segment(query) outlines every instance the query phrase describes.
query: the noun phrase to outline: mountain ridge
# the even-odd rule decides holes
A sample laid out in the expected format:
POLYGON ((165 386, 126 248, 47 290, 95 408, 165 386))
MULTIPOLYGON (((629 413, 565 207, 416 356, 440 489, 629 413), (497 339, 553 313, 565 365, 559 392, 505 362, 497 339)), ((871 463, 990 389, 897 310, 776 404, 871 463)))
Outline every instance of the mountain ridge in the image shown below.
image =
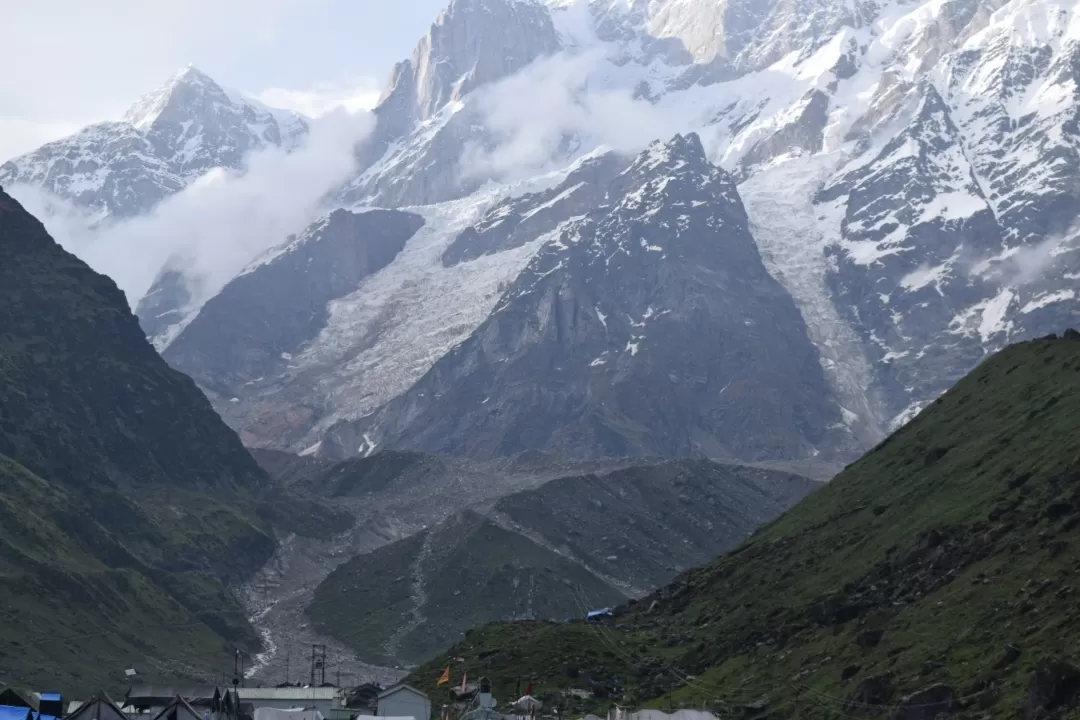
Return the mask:
POLYGON ((1080 367, 1080 333, 1069 331, 1061 338, 1055 336, 1013 345, 990 358, 866 456, 734 550, 680 577, 660 591, 616 609, 613 619, 598 624, 511 623, 486 626, 415 671, 407 681, 427 689, 449 661, 461 672, 490 677, 497 696, 507 696, 520 673, 535 673, 538 696, 578 712, 614 702, 655 708, 672 703, 765 717, 851 713, 874 717, 975 716, 1070 717, 1080 702, 1076 651, 1060 640, 1079 622, 1069 578, 1078 561, 1075 543, 1077 462, 1075 387, 1080 367))
POLYGON ((99 123, 0 164, 0 184, 7 186, 23 184, 39 188, 85 212, 94 224, 149 213, 157 203, 186 187, 207 172, 216 168, 241 169, 247 153, 271 147, 293 150, 309 131, 308 123, 296 113, 270 109, 260 103, 226 90, 191 64, 179 70, 164 85, 136 101, 120 120, 99 123))
MULTIPOLYGON (((357 151, 361 166, 336 201, 350 211, 377 205, 424 215, 426 223, 392 263, 325 308, 329 324, 295 356, 304 370, 262 381, 233 397, 214 397, 215 405, 233 426, 248 434, 252 417, 280 414, 281 405, 300 408, 284 427, 244 435, 249 444, 299 451, 320 447, 330 427, 344 428, 418 392, 415 383, 493 314, 502 289, 521 279, 556 228, 603 199, 580 187, 563 198, 539 197, 611 149, 632 155, 657 136, 697 133, 710 160, 732 175, 750 218, 752 237, 769 273, 794 298, 849 436, 861 450, 904 423, 985 356, 1012 340, 1037 336, 1071 321, 1077 299, 1075 160, 1080 154, 1075 126, 1080 100, 1071 70, 1080 50, 1076 8, 1063 0, 950 0, 946 2, 728 1, 604 2, 453 2, 387 84, 373 136, 357 151), (506 212, 520 225, 504 232, 492 211, 506 212), (516 111, 535 95, 551 106, 516 111), (641 134, 610 117, 641 119, 641 134), (443 269, 429 265, 437 245, 443 269), (523 148, 523 134, 538 140, 523 148)), ((155 297, 172 298, 152 310, 167 315, 185 295, 167 273, 155 297)), ((363 435, 342 431, 337 453, 362 454, 374 450, 363 435)))
POLYGON ((0 660, 14 681, 62 684, 80 692, 114 685, 134 655, 143 658, 140 675, 201 677, 224 668, 231 658, 228 646, 256 649, 260 643, 241 606, 226 588, 242 583, 269 558, 277 544, 271 527, 252 506, 270 495, 270 481, 190 379, 169 368, 147 342, 117 285, 56 245, 38 221, 0 189, 0 335, 0 571, 4 609, 0 660))

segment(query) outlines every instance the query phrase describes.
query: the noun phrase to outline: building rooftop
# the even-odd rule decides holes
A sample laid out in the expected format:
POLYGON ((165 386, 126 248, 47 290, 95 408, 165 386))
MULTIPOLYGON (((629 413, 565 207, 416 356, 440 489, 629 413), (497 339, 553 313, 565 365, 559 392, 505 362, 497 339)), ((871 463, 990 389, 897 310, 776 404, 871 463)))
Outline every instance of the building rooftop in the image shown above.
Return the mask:
POLYGON ((331 700, 343 695, 342 689, 334 687, 298 687, 276 688, 240 688, 236 689, 241 700, 331 700))
POLYGON ((399 683, 390 687, 383 691, 378 696, 380 699, 404 690, 410 691, 427 699, 427 694, 409 685, 403 683, 399 683))

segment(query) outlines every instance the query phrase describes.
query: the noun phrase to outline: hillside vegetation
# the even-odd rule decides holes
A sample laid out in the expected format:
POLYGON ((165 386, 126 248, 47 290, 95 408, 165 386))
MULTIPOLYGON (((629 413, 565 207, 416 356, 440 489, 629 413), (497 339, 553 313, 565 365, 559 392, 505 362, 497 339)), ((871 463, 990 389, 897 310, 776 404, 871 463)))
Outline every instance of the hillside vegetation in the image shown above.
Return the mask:
POLYGON ((879 716, 922 718, 952 713, 964 717, 1073 717, 1080 688, 1080 651, 1074 640, 1080 632, 1080 605, 1076 592, 1080 514, 1080 334, 1070 331, 1062 339, 1050 338, 1015 345, 988 359, 914 420, 737 549, 642 600, 625 605, 604 625, 533 623, 495 624, 470 632, 465 641, 414 673, 408 681, 431 690, 444 665, 493 678, 497 696, 508 700, 520 675, 536 675, 539 694, 567 709, 604 708, 612 702, 725 709, 749 717, 816 717, 879 716), (589 690, 593 696, 580 700, 563 693, 571 689, 589 690))
POLYGON ((225 587, 246 577, 269 557, 276 543, 258 508, 282 505, 269 490, 268 479, 190 379, 168 367, 148 343, 117 286, 59 247, 36 220, 0 190, 0 456, 0 665, 6 682, 57 687, 73 693, 117 688, 125 681, 124 669, 134 667, 146 679, 215 675, 231 666, 234 646, 253 651, 259 642, 243 611, 225 587))
POLYGON ((347 642, 363 659, 373 662, 415 661, 427 659, 441 648, 459 640, 466 630, 490 620, 529 617, 561 620, 580 615, 573 588, 583 585, 603 608, 628 599, 582 567, 512 531, 508 531, 472 511, 465 511, 426 531, 355 558, 340 566, 319 586, 309 610, 318 630, 347 642))
MULTIPOLYGON (((638 463, 559 477, 518 477, 525 488, 513 492, 514 480, 504 476, 505 494, 493 498, 466 492, 456 499, 472 503, 449 511, 418 533, 355 557, 331 572, 318 587, 308 611, 321 633, 343 640, 363 658, 376 663, 421 662, 462 638, 465 631, 488 622, 523 617, 560 621, 584 615, 579 587, 589 596, 593 609, 614 605, 653 590, 685 570, 737 545, 759 526, 776 517, 821 484, 790 473, 697 460, 642 460, 638 463)), ((305 481, 341 502, 355 496, 370 507, 387 497, 388 488, 420 484, 426 477, 444 486, 453 486, 452 459, 393 452, 345 461, 328 470, 315 462, 308 467, 313 476, 298 472, 298 463, 280 455, 256 454, 269 472, 295 488, 305 481)))

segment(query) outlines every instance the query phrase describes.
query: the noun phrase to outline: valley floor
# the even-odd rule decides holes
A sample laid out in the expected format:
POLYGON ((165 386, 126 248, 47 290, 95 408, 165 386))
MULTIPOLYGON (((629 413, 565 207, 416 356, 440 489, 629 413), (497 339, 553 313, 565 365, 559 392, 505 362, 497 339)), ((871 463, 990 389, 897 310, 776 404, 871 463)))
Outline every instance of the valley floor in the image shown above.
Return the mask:
POLYGON ((262 637, 264 650, 253 659, 245 674, 248 679, 267 684, 302 681, 310 677, 312 645, 326 645, 326 673, 328 680, 337 683, 339 672, 342 683, 348 685, 376 682, 385 686, 401 678, 406 673, 401 669, 374 666, 361 662, 353 651, 342 644, 315 632, 305 614, 306 607, 310 604, 314 590, 332 568, 331 564, 312 551, 312 542, 293 536, 284 541, 272 560, 243 588, 241 598, 253 624, 262 637))

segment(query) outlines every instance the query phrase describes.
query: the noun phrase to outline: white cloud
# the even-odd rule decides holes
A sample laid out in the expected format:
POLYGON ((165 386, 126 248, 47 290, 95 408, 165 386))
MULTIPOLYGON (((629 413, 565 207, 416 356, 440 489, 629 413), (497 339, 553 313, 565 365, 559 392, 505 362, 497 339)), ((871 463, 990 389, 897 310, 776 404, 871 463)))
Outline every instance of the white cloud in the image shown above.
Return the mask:
POLYGON ((354 112, 374 109, 381 93, 378 84, 374 79, 363 79, 354 83, 331 84, 322 84, 308 90, 292 90, 281 88, 269 88, 255 95, 258 100, 271 107, 293 110, 309 117, 318 118, 338 109, 354 112))
POLYGON ((643 99, 636 99, 630 89, 596 87, 607 62, 602 48, 573 55, 561 54, 537 61, 520 73, 478 92, 474 107, 483 117, 483 125, 496 137, 494 151, 471 144, 462 156, 462 166, 466 175, 514 180, 535 172, 555 160, 568 141, 581 152, 605 145, 622 152, 636 152, 655 139, 666 139, 685 129, 686 118, 667 112, 643 99))
POLYGON ((970 274, 993 280, 1005 287, 1019 287, 1040 280, 1049 269, 1054 266, 1059 255, 1072 249, 1080 236, 1080 224, 1071 227, 1063 233, 1052 235, 1034 244, 1015 246, 994 257, 980 259, 970 264, 970 274))
POLYGON ((0 115, 0 164, 39 147, 44 144, 72 134, 80 128, 81 124, 73 123, 42 121, 24 117, 0 115))
POLYGON ((182 4, 141 0, 0 0, 0 23, 3 27, 6 72, 0 73, 0 163, 55 137, 48 125, 73 126, 119 118, 135 99, 157 88, 178 69, 191 62, 223 85, 258 91, 268 87, 301 92, 294 102, 319 111, 327 107, 362 108, 370 104, 366 82, 321 86, 322 81, 387 76, 396 61, 408 56, 447 0, 188 0, 182 4), (329 101, 304 95, 337 95, 329 101))
POLYGON ((151 214, 88 230, 86 217, 66 203, 33 188, 14 186, 7 190, 42 221, 57 241, 96 269, 115 280, 133 305, 143 295, 162 266, 171 259, 180 257, 201 291, 200 303, 216 292, 255 256, 284 240, 288 234, 300 231, 324 210, 324 197, 356 170, 353 148, 371 130, 374 121, 369 113, 353 114, 338 110, 313 123, 311 133, 304 146, 290 154, 274 147, 249 156, 245 173, 217 169, 207 174, 183 191, 161 203, 151 214))

